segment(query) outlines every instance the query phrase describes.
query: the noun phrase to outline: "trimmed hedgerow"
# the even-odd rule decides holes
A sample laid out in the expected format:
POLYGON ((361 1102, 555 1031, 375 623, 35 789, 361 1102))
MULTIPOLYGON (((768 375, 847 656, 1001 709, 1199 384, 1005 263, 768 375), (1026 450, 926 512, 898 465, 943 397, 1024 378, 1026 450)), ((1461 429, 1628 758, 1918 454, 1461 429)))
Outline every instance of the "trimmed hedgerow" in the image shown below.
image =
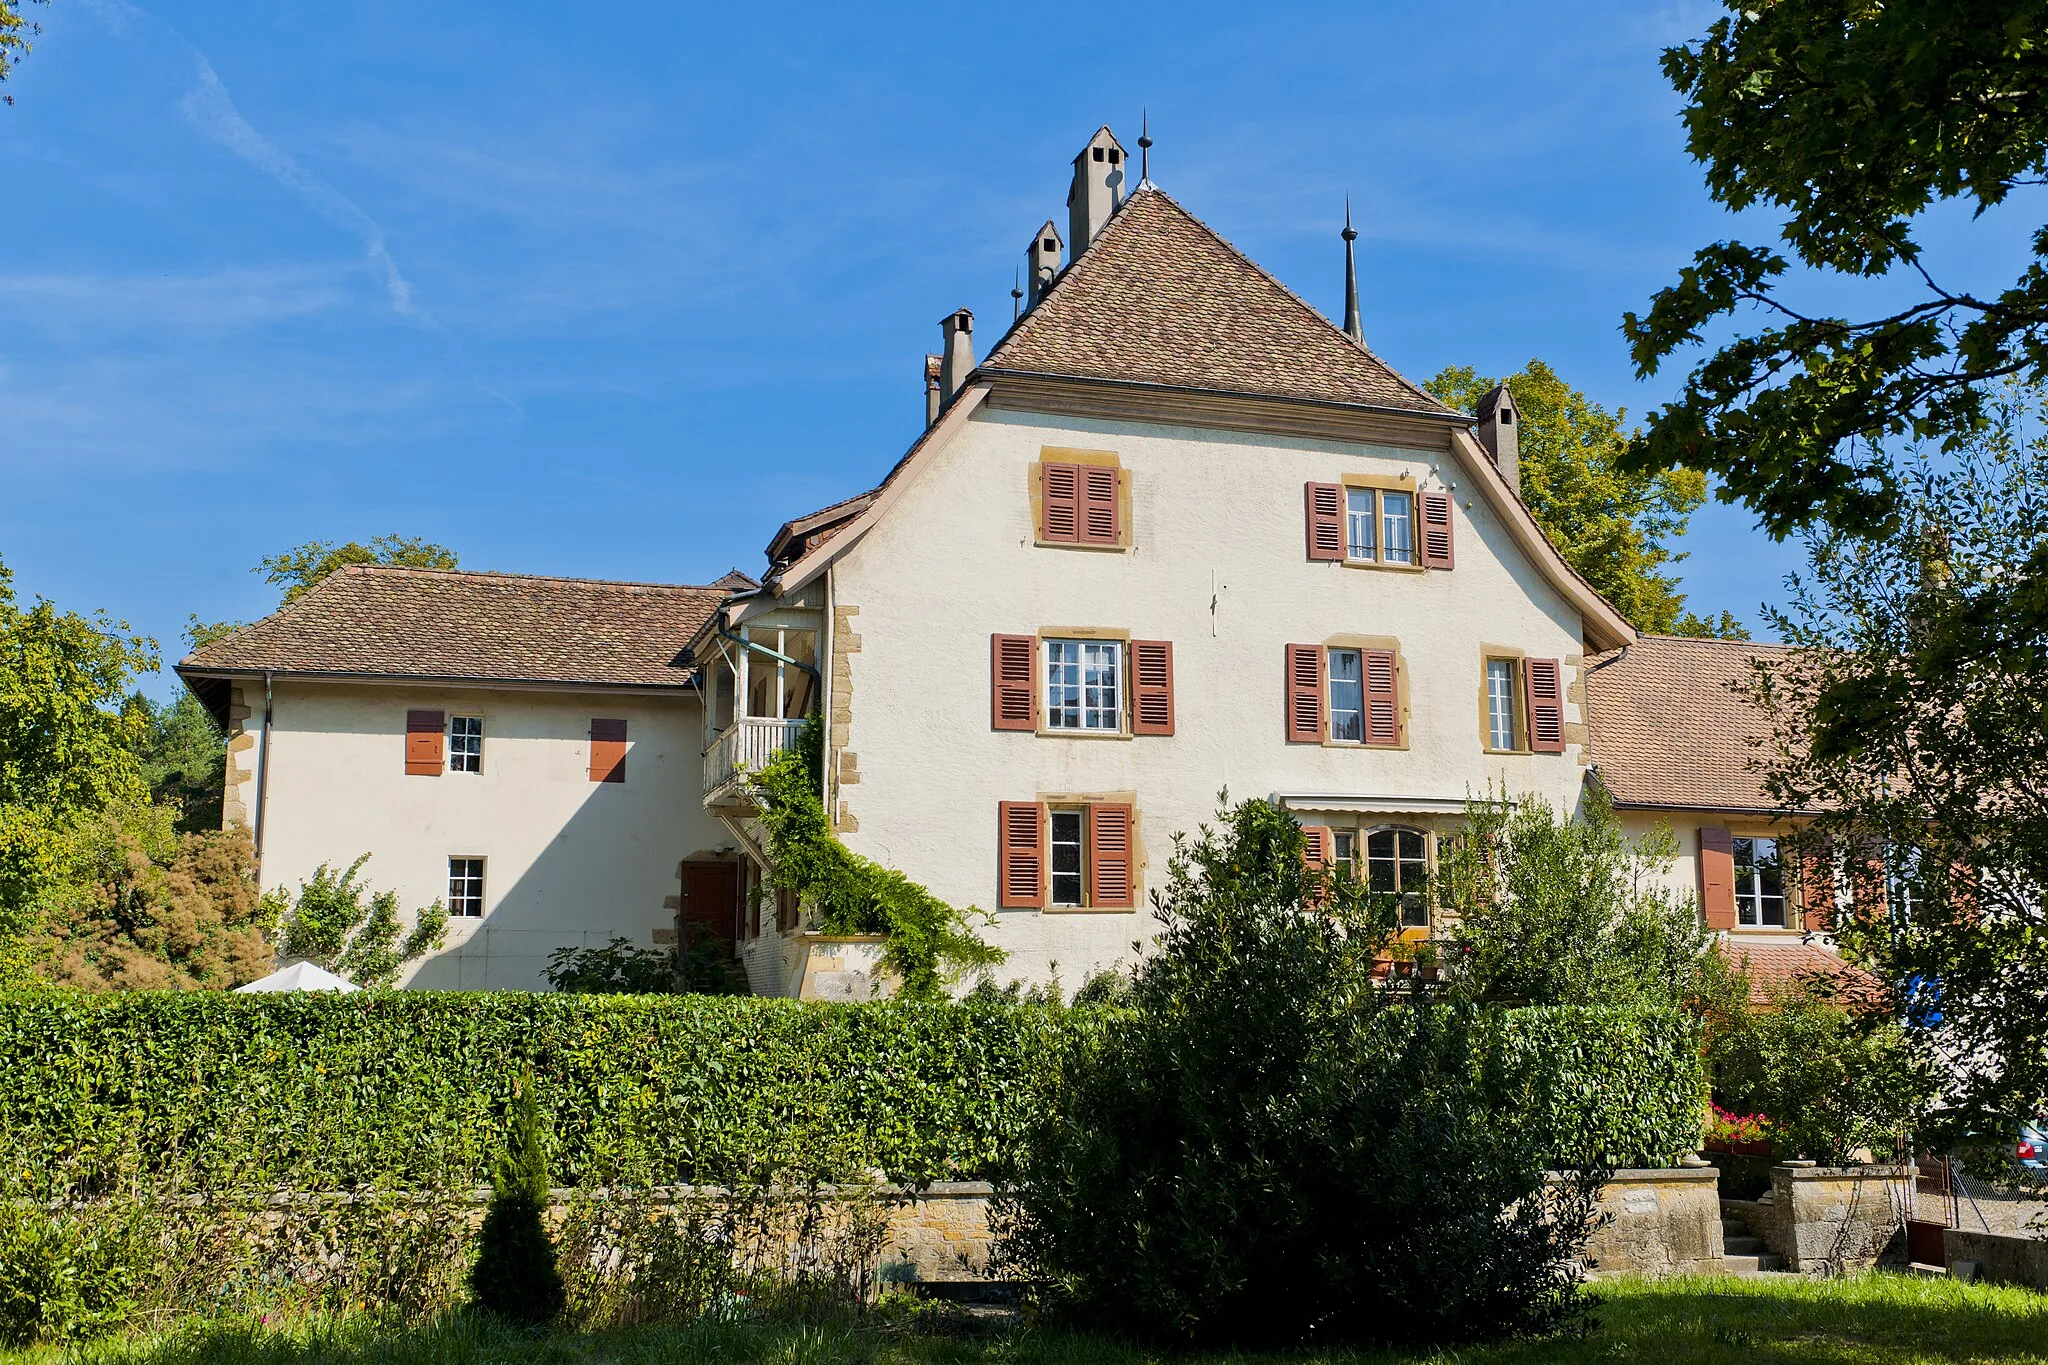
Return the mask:
MULTIPOLYGON (((531 1066, 557 1183, 733 1183, 775 1176, 840 1179, 880 1173, 900 1182, 986 1178, 1004 1169, 1059 1078, 1066 1050, 1117 1021, 1117 1011, 972 1004, 825 1004, 746 998, 379 992, 345 995, 95 994, 29 990, 0 994, 0 1147, 10 1188, 75 1188, 96 1169, 211 1188, 481 1185, 504 1140, 517 1078, 531 1066)), ((1500 1037, 1521 1078, 1518 1122, 1538 1123, 1551 1150, 1569 1156, 1586 1133, 1618 1161, 1668 1161, 1697 1147, 1702 1088, 1692 1031, 1674 1015, 1530 1009, 1502 1017, 1500 1037)))

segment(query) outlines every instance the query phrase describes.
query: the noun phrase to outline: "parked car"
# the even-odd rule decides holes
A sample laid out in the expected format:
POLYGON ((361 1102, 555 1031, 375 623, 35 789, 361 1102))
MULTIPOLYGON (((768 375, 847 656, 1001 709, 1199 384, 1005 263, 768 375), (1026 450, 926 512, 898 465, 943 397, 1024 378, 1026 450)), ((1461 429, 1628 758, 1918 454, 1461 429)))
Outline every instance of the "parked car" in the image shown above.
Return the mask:
POLYGON ((2032 1169, 2048 1169, 2048 1118, 2034 1123, 2021 1125, 2015 1149, 2015 1158, 2020 1165, 2032 1169))

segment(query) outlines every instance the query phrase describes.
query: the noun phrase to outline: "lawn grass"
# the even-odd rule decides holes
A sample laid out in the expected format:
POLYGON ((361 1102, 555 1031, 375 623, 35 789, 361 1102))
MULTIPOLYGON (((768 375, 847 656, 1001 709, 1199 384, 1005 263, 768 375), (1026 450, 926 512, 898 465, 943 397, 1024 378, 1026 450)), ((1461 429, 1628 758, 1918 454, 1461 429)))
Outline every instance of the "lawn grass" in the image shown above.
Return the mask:
POLYGON ((0 1365, 478 1365, 711 1365, 1148 1365, 1153 1362, 1253 1365, 1261 1361, 1370 1365, 1431 1361, 1444 1365, 1565 1365, 1578 1362, 1650 1362, 1654 1365, 1792 1365, 1793 1361, 1871 1365, 2048 1363, 2048 1296, 2020 1289, 1882 1274, 1840 1280, 1703 1278, 1603 1284, 1597 1326, 1583 1338, 1465 1348, 1435 1353, 1307 1352, 1289 1355, 1182 1355, 1108 1338, 1022 1328, 979 1330, 883 1316, 835 1325, 719 1324, 644 1327, 536 1337, 458 1314, 397 1331, 365 1319, 312 1319, 278 1327, 237 1321, 192 1324, 159 1335, 116 1338, 64 1349, 48 1347, 0 1355, 0 1365))

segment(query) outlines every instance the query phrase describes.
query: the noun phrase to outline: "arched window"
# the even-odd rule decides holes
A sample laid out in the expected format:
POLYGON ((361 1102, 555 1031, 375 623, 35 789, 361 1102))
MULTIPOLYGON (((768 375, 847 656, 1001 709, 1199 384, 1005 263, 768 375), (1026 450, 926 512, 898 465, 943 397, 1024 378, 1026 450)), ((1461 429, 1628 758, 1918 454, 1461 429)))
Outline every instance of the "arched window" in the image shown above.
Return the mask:
POLYGON ((1399 898, 1401 924, 1405 927, 1427 927, 1430 921, 1426 890, 1428 875, 1428 833, 1408 827, 1388 826, 1368 831, 1365 836, 1365 870, 1368 890, 1377 894, 1392 894, 1399 898))

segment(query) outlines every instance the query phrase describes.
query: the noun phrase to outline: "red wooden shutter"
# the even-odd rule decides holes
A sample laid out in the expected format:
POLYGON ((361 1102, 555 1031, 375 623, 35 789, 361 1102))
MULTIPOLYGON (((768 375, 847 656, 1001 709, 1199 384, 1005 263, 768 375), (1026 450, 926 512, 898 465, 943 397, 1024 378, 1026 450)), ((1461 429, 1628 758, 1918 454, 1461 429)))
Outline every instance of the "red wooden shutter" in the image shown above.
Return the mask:
POLYGON ((1388 650, 1369 649, 1363 651, 1365 718, 1365 743, 1376 746, 1396 747, 1401 743, 1399 712, 1398 683, 1399 663, 1397 654, 1388 650))
POLYGON ((1307 532, 1307 558, 1312 561, 1340 561, 1345 558, 1346 542, 1343 489, 1340 484, 1310 482, 1306 483, 1305 492, 1307 532))
POLYGON ((1133 709, 1132 732, 1139 735, 1173 735, 1175 726, 1172 645, 1169 641, 1131 641, 1133 709))
POLYGON ((1421 525, 1422 563, 1426 568, 1447 570, 1453 567, 1452 499, 1448 493, 1424 491, 1418 497, 1421 525))
POLYGON ((1285 699, 1287 741, 1292 742, 1320 743, 1324 737, 1323 710, 1323 651, 1320 645, 1286 645, 1286 676, 1285 699))
POLYGON ((1118 496, 1119 469, 1112 467, 1090 465, 1078 467, 1080 490, 1080 541, 1089 544, 1112 545, 1120 543, 1118 496))
POLYGON ((594 782, 624 783, 625 777, 627 722, 622 719, 591 719, 589 732, 590 744, 589 780, 594 782))
POLYGON ((1530 749, 1534 752, 1561 752, 1565 751, 1561 674, 1558 660, 1529 658, 1523 661, 1526 709, 1529 729, 1530 749))
POLYGON ((1698 830, 1699 850, 1698 860, 1702 909, 1706 925, 1711 930, 1733 930, 1736 926, 1732 833, 1725 827, 1703 827, 1698 830))
POLYGON ((445 717, 443 712, 436 710, 407 710, 404 772, 408 775, 439 775, 444 769, 443 744, 445 717))
POLYGON ((1331 866, 1334 860, 1334 832, 1329 826, 1303 826, 1304 843, 1303 858, 1308 869, 1313 872, 1320 872, 1331 866))
POLYGON ((1033 636, 996 634, 991 637, 992 729, 1034 731, 1036 724, 1037 639, 1033 636))
POLYGON ((1041 465, 1042 491, 1042 506, 1040 538, 1049 542, 1077 542, 1080 537, 1080 471, 1076 465, 1046 462, 1041 465))
POLYGON ((1801 849, 1801 919, 1787 926, 1826 932, 1833 928, 1834 908, 1833 860, 1831 845, 1823 840, 1801 849))
POLYGON ((1101 908, 1129 908, 1135 904, 1132 835, 1133 808, 1127 804, 1093 804, 1088 809, 1088 858, 1091 882, 1090 905, 1101 908))
POLYGON ((998 908, 1042 908, 1045 900, 1045 811, 1041 804, 1034 802, 1000 802, 999 808, 998 908))

